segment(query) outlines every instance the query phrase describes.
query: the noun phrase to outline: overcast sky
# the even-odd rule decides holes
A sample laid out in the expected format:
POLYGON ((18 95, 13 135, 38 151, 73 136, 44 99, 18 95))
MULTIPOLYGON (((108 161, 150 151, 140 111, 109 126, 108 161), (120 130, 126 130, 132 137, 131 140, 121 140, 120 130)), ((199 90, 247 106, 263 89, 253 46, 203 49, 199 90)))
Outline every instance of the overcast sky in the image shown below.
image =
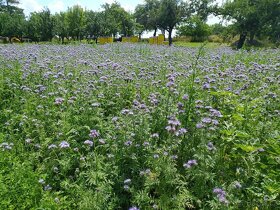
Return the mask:
MULTIPOLYGON (((38 11, 42 10, 44 7, 48 7, 51 11, 53 13, 54 13, 67 10, 67 8, 77 4, 89 10, 92 10, 97 11, 101 9, 101 5, 107 3, 111 4, 115 1, 113 0, 20 0, 20 7, 24 9, 25 14, 27 15, 31 12, 38 11)), ((136 6, 136 5, 144 3, 144 0, 117 0, 125 10, 129 11, 133 11, 136 6)), ((212 16, 213 17, 209 17, 208 23, 212 24, 220 21, 217 18, 212 16)), ((220 3, 224 0, 217 0, 215 1, 220 3)))

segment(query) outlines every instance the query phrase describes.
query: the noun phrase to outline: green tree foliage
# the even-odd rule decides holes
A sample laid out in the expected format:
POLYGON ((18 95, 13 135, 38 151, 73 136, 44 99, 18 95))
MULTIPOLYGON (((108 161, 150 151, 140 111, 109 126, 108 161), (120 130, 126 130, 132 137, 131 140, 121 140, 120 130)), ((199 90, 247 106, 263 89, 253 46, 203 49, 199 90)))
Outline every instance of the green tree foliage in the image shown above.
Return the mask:
POLYGON ((250 37, 250 41, 252 41, 256 34, 261 34, 265 28, 274 28, 275 24, 279 19, 280 3, 278 0, 228 0, 221 9, 220 13, 226 18, 233 21, 236 29, 240 36, 237 46, 238 49, 242 47, 245 41, 248 36, 250 37))
POLYGON ((68 8, 66 17, 67 19, 69 34, 72 38, 79 40, 81 40, 83 33, 85 25, 85 17, 84 10, 81 6, 77 5, 75 5, 74 7, 68 8))
POLYGON ((159 25, 160 27, 168 32, 168 37, 169 45, 173 44, 172 43, 172 32, 176 25, 179 24, 186 15, 186 5, 183 1, 179 0, 161 0, 160 8, 159 13, 159 25))
POLYGON ((86 35, 91 37, 96 36, 94 37, 98 37, 102 34, 100 34, 101 30, 100 19, 100 14, 99 12, 89 11, 85 11, 85 29, 87 33, 86 35))
POLYGON ((176 29, 178 29, 178 32, 177 32, 179 36, 192 36, 192 41, 197 41, 195 42, 203 41, 205 40, 207 36, 209 36, 211 32, 211 28, 203 21, 201 19, 199 16, 192 16, 192 17, 188 19, 176 29))
POLYGON ((190 3, 189 7, 190 11, 200 18, 202 21, 206 22, 207 18, 209 14, 210 13, 214 11, 212 10, 216 7, 215 6, 214 4, 213 6, 214 0, 191 0, 190 3))
POLYGON ((36 41, 51 41, 53 36, 54 24, 54 19, 51 14, 49 9, 47 7, 40 12, 35 12, 31 13, 31 14, 28 21, 27 26, 26 34, 32 39, 36 41))
POLYGON ((62 43, 64 43, 64 39, 67 37, 68 39, 68 27, 67 20, 66 16, 67 16, 66 12, 59 12, 61 13, 56 13, 54 16, 54 34, 59 36, 61 40, 62 43))
POLYGON ((1 12, 0 15, 0 34, 3 36, 9 37, 10 43, 12 37, 22 37, 25 23, 25 18, 23 14, 24 13, 14 13, 10 14, 6 12, 1 12))
POLYGON ((101 35, 102 34, 109 36, 113 35, 114 37, 118 34, 120 34, 124 36, 129 36, 133 35, 135 23, 132 15, 124 10, 119 3, 115 2, 116 3, 109 4, 107 3, 103 5, 102 6, 104 10, 105 11, 101 12, 101 16, 102 18, 100 23, 101 27, 103 27, 101 35))
POLYGON ((153 30, 154 32, 153 36, 156 36, 157 31, 159 27, 159 17, 160 1, 158 0, 145 0, 145 2, 146 3, 137 5, 134 15, 136 19, 136 22, 143 26, 143 29, 149 31, 149 30, 153 30))

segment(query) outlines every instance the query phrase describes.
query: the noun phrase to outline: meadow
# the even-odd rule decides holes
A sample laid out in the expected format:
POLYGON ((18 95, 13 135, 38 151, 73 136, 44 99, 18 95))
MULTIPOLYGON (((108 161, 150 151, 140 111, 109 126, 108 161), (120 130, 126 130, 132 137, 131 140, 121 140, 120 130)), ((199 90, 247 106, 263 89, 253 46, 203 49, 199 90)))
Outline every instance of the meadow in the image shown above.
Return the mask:
POLYGON ((117 43, 97 46, 87 45, 0 45, 0 209, 38 209, 125 210, 150 209, 173 210, 196 209, 232 209, 265 210, 280 209, 280 99, 280 49, 266 49, 246 51, 234 51, 226 47, 174 47, 117 43))

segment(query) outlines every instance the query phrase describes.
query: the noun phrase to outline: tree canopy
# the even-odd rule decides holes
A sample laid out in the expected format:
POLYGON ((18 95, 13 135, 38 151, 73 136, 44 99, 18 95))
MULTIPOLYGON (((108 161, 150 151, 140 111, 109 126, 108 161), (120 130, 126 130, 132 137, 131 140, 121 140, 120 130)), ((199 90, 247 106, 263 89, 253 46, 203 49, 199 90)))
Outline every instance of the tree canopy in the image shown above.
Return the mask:
MULTIPOLYGON (((73 6, 64 11, 54 14, 47 8, 40 11, 34 12, 25 17, 23 10, 18 7, 20 2, 19 0, 0 0, 0 36, 6 36, 10 39, 14 36, 20 38, 26 36, 35 41, 51 41, 53 37, 58 37, 63 44, 66 39, 80 40, 84 38, 96 38, 102 36, 113 36, 113 37, 138 35, 140 38, 144 31, 153 31, 155 37, 159 29, 164 35, 166 31, 168 35, 169 46, 172 44, 172 32, 176 29, 178 35, 183 36, 191 35, 194 41, 200 41, 206 38, 211 30, 206 22, 209 14, 219 15, 232 23, 228 28, 236 34, 239 34, 239 39, 237 43, 237 48, 241 48, 247 38, 250 43, 257 37, 260 38, 264 37, 276 42, 280 40, 280 4, 279 0, 227 0, 223 5, 219 6, 215 0, 146 0, 141 4, 137 5, 134 12, 128 12, 117 2, 102 4, 102 11, 97 11, 87 10, 78 5, 73 6)), ((223 33, 227 30, 222 29, 223 33)))

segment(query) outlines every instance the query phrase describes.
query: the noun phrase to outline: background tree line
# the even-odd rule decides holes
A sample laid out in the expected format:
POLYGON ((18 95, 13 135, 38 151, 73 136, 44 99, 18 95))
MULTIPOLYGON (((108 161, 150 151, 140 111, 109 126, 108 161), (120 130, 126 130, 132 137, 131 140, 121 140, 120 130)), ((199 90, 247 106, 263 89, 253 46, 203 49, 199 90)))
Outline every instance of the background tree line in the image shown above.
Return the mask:
POLYGON ((274 42, 279 42, 280 38, 280 0, 227 0, 223 5, 219 6, 215 0, 145 0, 144 4, 138 4, 133 13, 128 12, 117 2, 102 5, 102 11, 85 10, 81 6, 77 5, 69 8, 65 11, 54 14, 47 8, 39 12, 33 12, 26 18, 22 9, 18 8, 19 0, 0 0, 0 36, 4 36, 9 37, 10 42, 12 37, 27 37, 35 41, 51 41, 55 36, 63 43, 68 39, 80 40, 86 38, 97 38, 101 36, 128 36, 137 35, 140 37, 146 31, 153 31, 155 36, 159 31, 163 33, 167 32, 169 44, 172 45, 172 32, 176 29, 178 36, 192 36, 194 41, 203 41, 203 39, 212 33, 221 36, 226 34, 238 35, 239 39, 237 43, 237 48, 241 48, 246 39, 252 43, 255 37, 262 38, 268 38, 274 42), (217 24, 210 26, 206 24, 209 14, 215 14, 232 23, 226 27, 221 24, 217 24))

